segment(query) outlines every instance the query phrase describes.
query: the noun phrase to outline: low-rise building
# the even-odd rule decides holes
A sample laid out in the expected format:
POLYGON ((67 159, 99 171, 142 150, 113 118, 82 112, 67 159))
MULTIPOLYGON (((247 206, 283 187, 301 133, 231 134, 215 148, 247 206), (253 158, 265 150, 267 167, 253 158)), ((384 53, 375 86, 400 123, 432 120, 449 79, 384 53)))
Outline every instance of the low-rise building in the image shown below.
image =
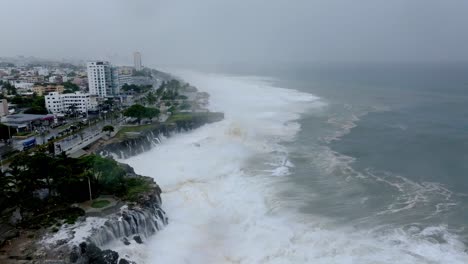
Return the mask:
POLYGON ((62 85, 53 85, 50 84, 46 85, 35 85, 31 90, 39 96, 44 96, 42 95, 48 94, 52 92, 56 92, 60 94, 63 93, 64 89, 64 86, 62 85))
POLYGON ((120 89, 124 84, 133 85, 151 85, 153 84, 153 80, 149 77, 145 76, 141 76, 125 75, 119 75, 118 78, 118 85, 120 89))
POLYGON ((10 127, 16 128, 17 132, 21 131, 30 130, 34 129, 34 127, 38 127, 44 125, 48 125, 52 123, 54 119, 53 115, 45 115, 23 114, 15 114, 13 115, 9 115, 1 118, 1 123, 10 127))
POLYGON ((87 93, 78 92, 66 94, 61 94, 57 92, 52 92, 45 96, 45 101, 47 110, 52 113, 65 113, 70 111, 75 110, 82 113, 86 113, 89 111, 95 110, 97 107, 97 100, 87 93))
POLYGON ((19 81, 20 80, 12 82, 11 81, 9 82, 13 85, 18 89, 24 90, 26 91, 31 89, 34 85, 35 84, 31 82, 27 82, 19 81))

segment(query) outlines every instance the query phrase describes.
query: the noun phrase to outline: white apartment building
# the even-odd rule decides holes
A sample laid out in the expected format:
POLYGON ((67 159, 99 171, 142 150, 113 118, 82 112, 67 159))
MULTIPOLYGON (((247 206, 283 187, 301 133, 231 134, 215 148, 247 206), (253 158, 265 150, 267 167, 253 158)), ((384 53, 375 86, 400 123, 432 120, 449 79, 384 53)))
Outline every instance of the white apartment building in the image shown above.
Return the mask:
POLYGON ((54 114, 59 113, 65 113, 70 110, 74 104, 76 111, 83 113, 86 113, 91 110, 96 110, 98 103, 95 96, 85 93, 78 92, 66 94, 60 94, 57 92, 52 92, 45 96, 46 107, 49 112, 54 114))
POLYGON ((140 71, 142 70, 141 53, 139 52, 134 52, 133 57, 134 55, 134 66, 135 70, 140 71))
POLYGON ((87 68, 89 88, 89 93, 93 95, 97 95, 99 97, 105 97, 112 96, 117 93, 115 93, 113 87, 112 76, 112 72, 111 65, 108 63, 110 62, 102 61, 87 62, 87 68))

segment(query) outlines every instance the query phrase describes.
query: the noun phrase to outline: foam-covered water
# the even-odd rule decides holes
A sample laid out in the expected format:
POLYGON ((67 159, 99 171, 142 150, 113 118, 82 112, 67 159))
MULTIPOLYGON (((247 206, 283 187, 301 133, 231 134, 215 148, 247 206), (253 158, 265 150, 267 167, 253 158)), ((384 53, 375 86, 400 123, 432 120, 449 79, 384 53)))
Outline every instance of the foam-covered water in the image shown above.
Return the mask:
MULTIPOLYGON (((343 199, 347 196, 341 193, 333 194, 334 186, 328 186, 327 196, 292 179, 295 173, 301 169, 297 163, 313 163, 316 169, 307 176, 309 182, 317 181, 317 186, 321 186, 320 177, 337 170, 348 176, 340 183, 337 178, 336 184, 346 185, 350 193, 358 193, 362 186, 353 179, 367 179, 373 174, 356 172, 349 165, 354 159, 332 151, 329 147, 317 145, 313 148, 293 145, 301 128, 298 119, 305 114, 319 115, 328 108, 327 101, 307 93, 272 86, 269 79, 183 73, 183 78, 211 95, 210 110, 225 112, 225 120, 205 126, 189 133, 181 134, 163 140, 162 144, 148 152, 126 160, 140 174, 154 177, 163 190, 163 206, 169 218, 169 225, 143 245, 130 246, 123 249, 129 258, 142 263, 468 263, 468 256, 464 253, 465 247, 444 225, 426 226, 416 225, 384 226, 370 220, 364 225, 358 225, 353 222, 338 221, 331 216, 313 212, 315 208, 303 209, 314 201, 326 197, 330 199, 343 199)), ((325 142, 329 142, 349 132, 359 117, 355 115, 353 119, 345 119, 344 131, 319 136, 325 142)), ((365 203, 372 199, 363 192, 358 201, 365 203)), ((331 124, 340 123, 337 117, 328 119, 331 124)), ((401 209, 395 207, 388 210, 401 209)))

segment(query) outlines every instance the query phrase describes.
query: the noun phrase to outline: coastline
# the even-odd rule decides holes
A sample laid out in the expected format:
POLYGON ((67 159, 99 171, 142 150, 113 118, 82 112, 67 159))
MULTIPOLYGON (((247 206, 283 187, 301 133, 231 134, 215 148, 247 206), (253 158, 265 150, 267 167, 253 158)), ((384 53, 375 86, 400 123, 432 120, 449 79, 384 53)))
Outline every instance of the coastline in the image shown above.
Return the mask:
MULTIPOLYGON (((52 231, 44 229, 29 234, 23 233, 11 243, 2 249, 6 251, 15 247, 19 250, 16 257, 10 255, 5 263, 34 263, 39 260, 57 263, 96 263, 92 261, 107 261, 101 263, 133 263, 111 250, 101 250, 102 247, 111 242, 119 241, 125 245, 140 244, 168 224, 168 218, 162 208, 161 189, 154 179, 136 174, 132 167, 126 164, 119 164, 126 170, 127 178, 140 179, 148 182, 150 190, 138 194, 134 201, 125 201, 119 199, 105 210, 88 210, 85 216, 78 219, 77 223, 70 225, 66 224, 52 231)), ((120 137, 116 137, 117 133, 106 140, 99 140, 86 147, 86 155, 95 154, 111 158, 127 158, 149 150, 161 143, 160 138, 196 129, 206 124, 221 121, 225 115, 202 110, 204 105, 196 105, 191 108, 192 112, 188 111, 162 123, 156 123, 144 129, 140 129, 135 133, 123 133, 120 137), (116 153, 126 153, 120 156, 116 153)), ((201 94, 205 104, 210 96, 205 93, 200 93, 192 86, 196 94, 201 94)))

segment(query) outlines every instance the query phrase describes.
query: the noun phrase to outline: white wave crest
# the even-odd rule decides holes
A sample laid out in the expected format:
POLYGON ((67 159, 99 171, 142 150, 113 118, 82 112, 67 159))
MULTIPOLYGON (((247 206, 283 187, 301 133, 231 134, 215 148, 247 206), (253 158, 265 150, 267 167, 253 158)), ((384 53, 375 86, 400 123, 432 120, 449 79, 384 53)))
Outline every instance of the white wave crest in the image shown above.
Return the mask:
POLYGON ((468 259, 454 239, 444 244, 437 244, 425 239, 410 237, 404 232, 398 232, 385 236, 377 236, 369 231, 357 230, 352 227, 338 227, 331 225, 329 220, 312 215, 302 214, 297 210, 302 201, 284 200, 277 194, 286 188, 282 176, 288 175, 294 166, 288 159, 287 149, 280 143, 293 139, 301 127, 296 121, 303 112, 321 107, 325 104, 317 97, 293 90, 274 87, 264 80, 257 78, 238 78, 230 76, 206 75, 183 72, 183 78, 211 95, 210 110, 225 112, 225 120, 201 128, 186 134, 180 134, 166 140, 157 148, 126 161, 135 168, 137 173, 154 177, 163 189, 163 205, 170 219, 167 227, 156 235, 143 246, 127 249, 125 254, 139 263, 248 263, 402 263, 468 263, 468 259))

